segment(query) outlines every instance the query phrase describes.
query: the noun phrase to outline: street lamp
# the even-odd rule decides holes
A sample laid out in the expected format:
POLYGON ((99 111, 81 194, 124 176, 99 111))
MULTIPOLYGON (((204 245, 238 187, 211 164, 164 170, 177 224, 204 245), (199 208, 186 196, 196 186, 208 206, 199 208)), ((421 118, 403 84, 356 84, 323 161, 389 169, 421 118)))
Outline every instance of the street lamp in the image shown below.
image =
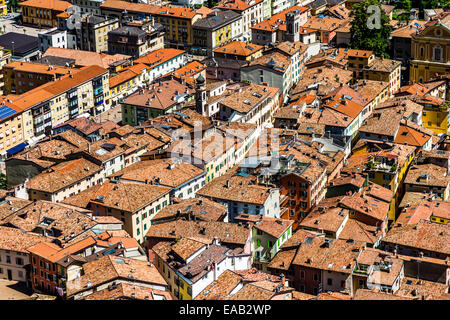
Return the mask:
POLYGON ((14 55, 14 46, 15 42, 14 41, 10 42, 12 43, 12 58, 14 55))

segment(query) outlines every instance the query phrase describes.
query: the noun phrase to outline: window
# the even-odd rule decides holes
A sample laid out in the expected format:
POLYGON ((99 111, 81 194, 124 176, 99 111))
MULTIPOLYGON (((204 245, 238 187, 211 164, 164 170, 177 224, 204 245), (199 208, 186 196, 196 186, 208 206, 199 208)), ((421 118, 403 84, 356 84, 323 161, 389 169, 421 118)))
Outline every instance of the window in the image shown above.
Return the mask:
POLYGON ((327 279, 327 284, 331 286, 332 284, 332 279, 330 278, 327 279))
POLYGON ((16 264, 19 265, 23 265, 24 263, 23 259, 21 258, 16 258, 16 264))
POLYGON ((9 257, 7 254, 6 259, 6 263, 11 263, 10 255, 9 257))
POLYGON ((314 281, 318 281, 319 279, 319 274, 315 273, 313 277, 314 281))
POLYGON ((301 270, 300 273, 300 278, 303 279, 305 278, 305 271, 301 270))

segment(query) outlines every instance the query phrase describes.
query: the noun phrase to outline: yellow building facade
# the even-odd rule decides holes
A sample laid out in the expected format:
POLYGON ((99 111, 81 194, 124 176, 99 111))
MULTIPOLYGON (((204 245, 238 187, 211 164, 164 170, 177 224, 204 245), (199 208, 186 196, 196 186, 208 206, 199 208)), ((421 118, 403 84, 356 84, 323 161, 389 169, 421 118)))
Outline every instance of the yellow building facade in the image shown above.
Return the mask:
POLYGON ((413 82, 417 82, 421 83, 435 77, 436 74, 443 75, 450 73, 450 16, 446 16, 444 19, 436 21, 437 22, 426 27, 420 34, 412 35, 411 53, 412 57, 410 72, 410 80, 413 82))
POLYGON ((19 4, 21 7, 23 23, 37 26, 42 27, 57 27, 57 15, 67 10, 71 5, 69 2, 57 0, 28 0, 20 3, 19 4))
POLYGON ((422 114, 422 125, 426 128, 432 130, 436 134, 447 133, 449 121, 449 104, 447 103, 440 106, 427 105, 425 103, 422 114))

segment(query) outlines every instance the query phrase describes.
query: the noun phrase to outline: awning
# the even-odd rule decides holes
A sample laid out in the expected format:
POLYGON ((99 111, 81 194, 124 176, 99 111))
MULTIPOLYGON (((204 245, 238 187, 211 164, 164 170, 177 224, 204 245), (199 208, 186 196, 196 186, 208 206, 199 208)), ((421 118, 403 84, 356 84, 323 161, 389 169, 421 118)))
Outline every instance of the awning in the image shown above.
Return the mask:
POLYGON ((27 145, 27 143, 23 142, 7 150, 7 155, 10 156, 11 156, 15 154, 24 149, 27 145))

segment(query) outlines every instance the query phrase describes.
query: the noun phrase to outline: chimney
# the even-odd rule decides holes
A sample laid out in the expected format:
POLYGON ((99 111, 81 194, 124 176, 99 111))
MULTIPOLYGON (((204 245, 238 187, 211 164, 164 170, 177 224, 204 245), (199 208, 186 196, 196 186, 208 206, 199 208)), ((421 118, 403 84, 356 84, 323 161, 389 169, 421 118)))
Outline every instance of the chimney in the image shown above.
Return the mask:
POLYGON ((281 273, 280 275, 282 286, 284 287, 288 286, 286 284, 286 279, 284 273, 281 273))

